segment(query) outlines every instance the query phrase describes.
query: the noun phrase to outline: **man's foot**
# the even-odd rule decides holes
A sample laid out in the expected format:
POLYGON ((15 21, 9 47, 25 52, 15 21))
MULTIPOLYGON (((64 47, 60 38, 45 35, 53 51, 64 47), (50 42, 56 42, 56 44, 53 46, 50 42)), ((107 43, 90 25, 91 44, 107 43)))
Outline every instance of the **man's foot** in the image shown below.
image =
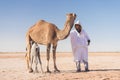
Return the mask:
POLYGON ((89 69, 85 69, 85 72, 89 72, 89 69))
POLYGON ((81 70, 79 69, 75 72, 81 72, 81 70))
POLYGON ((77 63, 76 61, 76 65, 77 71, 75 72, 81 72, 80 63, 80 61, 78 61, 77 63))

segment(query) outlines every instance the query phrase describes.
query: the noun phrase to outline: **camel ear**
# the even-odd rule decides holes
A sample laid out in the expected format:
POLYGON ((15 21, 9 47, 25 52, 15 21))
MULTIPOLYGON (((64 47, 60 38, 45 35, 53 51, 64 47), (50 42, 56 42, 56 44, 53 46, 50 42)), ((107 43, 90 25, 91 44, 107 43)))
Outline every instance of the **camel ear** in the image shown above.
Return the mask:
POLYGON ((76 14, 74 12, 73 15, 74 16, 76 17, 76 14))

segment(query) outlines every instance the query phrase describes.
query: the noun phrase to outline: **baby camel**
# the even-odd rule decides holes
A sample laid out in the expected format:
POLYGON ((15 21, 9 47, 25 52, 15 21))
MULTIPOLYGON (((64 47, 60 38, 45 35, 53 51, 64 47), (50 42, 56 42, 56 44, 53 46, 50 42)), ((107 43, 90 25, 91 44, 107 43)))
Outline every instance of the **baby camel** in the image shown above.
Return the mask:
POLYGON ((35 66, 35 72, 38 72, 38 67, 37 69, 38 60, 41 68, 41 72, 43 73, 42 64, 40 56, 39 46, 36 44, 38 43, 32 42, 31 55, 31 67, 33 63, 34 60, 35 66))

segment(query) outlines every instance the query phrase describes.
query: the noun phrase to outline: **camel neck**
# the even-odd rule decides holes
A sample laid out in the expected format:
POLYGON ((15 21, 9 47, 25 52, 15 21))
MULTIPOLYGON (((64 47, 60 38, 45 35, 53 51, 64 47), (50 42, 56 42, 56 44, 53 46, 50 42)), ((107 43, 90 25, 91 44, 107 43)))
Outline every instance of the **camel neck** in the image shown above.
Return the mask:
POLYGON ((57 36, 59 40, 63 40, 63 39, 67 38, 73 25, 73 22, 69 20, 65 22, 64 29, 63 30, 59 30, 58 33, 58 34, 57 36))

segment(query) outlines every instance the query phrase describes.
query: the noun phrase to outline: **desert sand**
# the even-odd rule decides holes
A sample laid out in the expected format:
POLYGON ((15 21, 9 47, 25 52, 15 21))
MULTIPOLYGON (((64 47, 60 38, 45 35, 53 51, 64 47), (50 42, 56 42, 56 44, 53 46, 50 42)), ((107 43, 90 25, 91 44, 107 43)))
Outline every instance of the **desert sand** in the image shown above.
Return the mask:
MULTIPOLYGON (((89 53, 89 67, 90 71, 88 72, 84 72, 84 65, 80 65, 82 66, 82 72, 77 73, 76 71, 75 62, 74 64, 72 53, 57 53, 57 65, 61 72, 59 73, 54 72, 53 63, 52 54, 51 52, 50 65, 50 71, 51 69, 52 73, 43 73, 43 75, 40 71, 40 67, 39 69, 39 73, 28 73, 26 68, 25 53, 7 53, 3 52, 5 53, 0 53, 0 80, 120 80, 120 53, 89 53)), ((46 54, 42 53, 41 52, 41 56, 44 72, 46 71, 46 54)), ((38 66, 39 68, 39 65, 38 66)))

